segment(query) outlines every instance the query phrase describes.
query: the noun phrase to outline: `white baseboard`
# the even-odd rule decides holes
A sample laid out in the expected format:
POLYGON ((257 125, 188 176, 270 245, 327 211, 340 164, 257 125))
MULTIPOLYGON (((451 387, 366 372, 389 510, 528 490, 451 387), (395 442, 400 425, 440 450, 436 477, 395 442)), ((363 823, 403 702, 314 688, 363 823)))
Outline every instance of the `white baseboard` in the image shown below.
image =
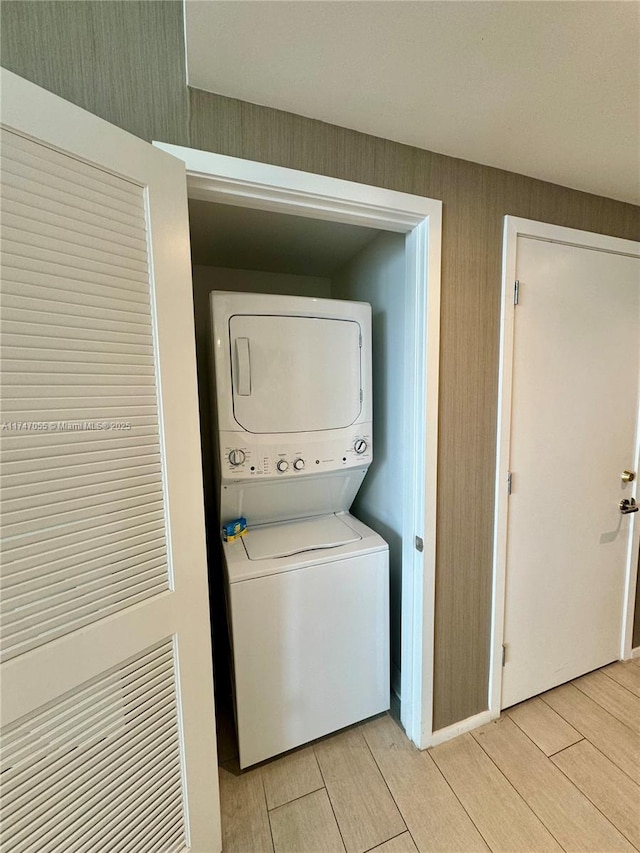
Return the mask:
POLYGON ((500 712, 495 712, 487 710, 444 728, 434 731, 429 739, 427 748, 435 746, 488 723, 499 717, 500 712))
MULTIPOLYGON (((500 709, 494 711, 490 710, 485 711, 444 728, 434 731, 428 739, 427 748, 438 745, 499 718, 500 714, 500 709)), ((640 658, 640 646, 631 650, 631 659, 635 659, 640 658)))

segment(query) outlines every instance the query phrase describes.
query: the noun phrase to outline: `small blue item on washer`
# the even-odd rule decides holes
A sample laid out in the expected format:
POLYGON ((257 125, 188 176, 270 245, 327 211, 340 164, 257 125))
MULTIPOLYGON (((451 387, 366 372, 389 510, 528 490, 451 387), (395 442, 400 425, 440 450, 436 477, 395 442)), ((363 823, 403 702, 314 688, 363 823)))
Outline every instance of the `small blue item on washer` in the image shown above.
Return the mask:
POLYGON ((225 523, 222 528, 223 537, 224 541, 230 542, 240 537, 245 535, 247 527, 247 521, 245 517, 241 517, 232 521, 225 523))

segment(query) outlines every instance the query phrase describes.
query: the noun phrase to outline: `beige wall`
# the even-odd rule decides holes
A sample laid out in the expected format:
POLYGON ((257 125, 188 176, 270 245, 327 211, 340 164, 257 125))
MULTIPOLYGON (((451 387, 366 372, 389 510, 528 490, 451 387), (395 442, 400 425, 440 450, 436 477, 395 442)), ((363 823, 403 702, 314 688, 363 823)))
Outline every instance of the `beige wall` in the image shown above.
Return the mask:
POLYGON ((96 2, 14 0, 2 3, 2 65, 146 139, 157 139, 442 199, 444 207, 439 484, 436 596, 435 727, 441 727, 485 709, 487 696, 496 415, 501 236, 503 215, 510 214, 631 239, 640 239, 640 211, 634 207, 494 169, 405 146, 297 116, 197 91, 190 92, 190 106, 184 81, 184 53, 180 1, 109 0, 96 2), (188 106, 192 117, 187 129, 188 106))
POLYGON ((631 239, 640 239, 640 211, 636 207, 354 132, 302 117, 192 89, 190 139, 193 147, 384 187, 443 200, 443 253, 436 601, 435 697, 434 724, 438 729, 487 708, 492 558, 501 259, 503 216, 508 214, 631 239))
POLYGON ((182 3, 178 0, 155 2, 143 0, 16 0, 0 3, 0 57, 2 66, 146 140, 159 140, 184 145, 188 144, 188 105, 182 20, 182 3))

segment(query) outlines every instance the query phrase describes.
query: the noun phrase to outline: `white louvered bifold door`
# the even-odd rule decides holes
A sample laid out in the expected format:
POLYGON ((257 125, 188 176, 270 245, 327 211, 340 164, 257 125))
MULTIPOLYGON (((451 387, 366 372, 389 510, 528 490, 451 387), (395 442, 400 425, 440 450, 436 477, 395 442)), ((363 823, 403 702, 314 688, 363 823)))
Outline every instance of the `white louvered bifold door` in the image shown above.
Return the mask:
POLYGON ((1 190, 2 220, 0 489, 2 500, 0 614, 2 849, 25 853, 219 851, 220 836, 213 700, 185 178, 182 163, 12 74, 2 71, 1 190))

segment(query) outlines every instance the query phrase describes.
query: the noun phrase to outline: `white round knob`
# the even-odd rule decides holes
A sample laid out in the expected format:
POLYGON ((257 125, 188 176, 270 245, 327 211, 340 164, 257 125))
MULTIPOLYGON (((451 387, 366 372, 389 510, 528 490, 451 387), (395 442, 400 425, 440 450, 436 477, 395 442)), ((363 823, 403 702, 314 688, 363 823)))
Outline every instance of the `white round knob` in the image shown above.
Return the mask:
POLYGON ((294 461, 293 465, 294 469, 299 471, 300 470, 304 469, 305 465, 305 463, 303 459, 299 458, 294 461))
POLYGON ((282 459, 277 462, 276 467, 279 472, 285 472, 288 470, 289 464, 286 460, 282 459))
POLYGON ((368 446, 366 441, 363 439, 358 439, 354 444, 354 449, 357 454, 362 454, 366 451, 368 446))
POLYGON ((228 458, 231 465, 236 466, 241 464, 246 460, 246 455, 243 450, 237 449, 230 451, 228 458))

